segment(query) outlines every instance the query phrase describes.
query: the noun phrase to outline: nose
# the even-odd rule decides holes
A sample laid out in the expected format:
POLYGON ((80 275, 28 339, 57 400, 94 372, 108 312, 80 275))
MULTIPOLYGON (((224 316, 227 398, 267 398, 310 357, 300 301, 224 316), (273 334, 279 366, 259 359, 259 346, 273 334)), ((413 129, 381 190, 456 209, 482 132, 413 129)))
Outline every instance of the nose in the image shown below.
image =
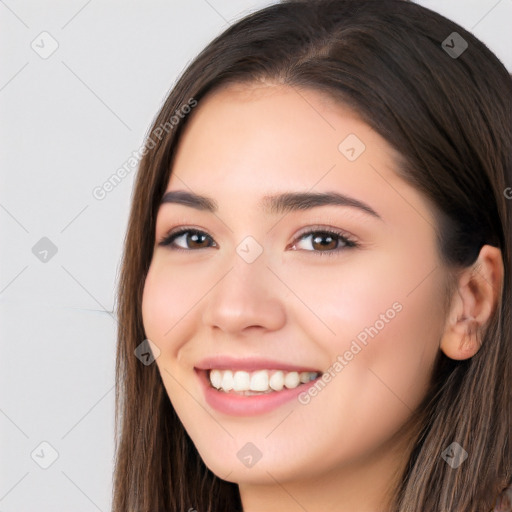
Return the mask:
POLYGON ((204 324, 210 328, 217 328, 229 334, 243 334, 250 330, 257 328, 263 331, 280 329, 286 322, 286 312, 282 298, 286 292, 274 274, 267 266, 267 262, 263 254, 254 262, 248 263, 234 253, 234 257, 230 261, 231 265, 211 291, 206 298, 207 302, 202 317, 204 324))

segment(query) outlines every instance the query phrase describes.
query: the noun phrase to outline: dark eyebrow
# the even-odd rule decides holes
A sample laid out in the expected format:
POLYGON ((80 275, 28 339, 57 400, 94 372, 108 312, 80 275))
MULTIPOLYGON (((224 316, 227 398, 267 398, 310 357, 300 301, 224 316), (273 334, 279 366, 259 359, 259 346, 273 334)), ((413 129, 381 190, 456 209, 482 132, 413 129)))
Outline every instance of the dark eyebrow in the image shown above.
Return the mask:
MULTIPOLYGON (((354 198, 336 192, 314 193, 293 193, 289 192, 273 196, 264 196, 259 206, 263 209, 265 213, 274 215, 297 210, 305 210, 320 206, 331 205, 345 206, 357 208, 372 216, 382 220, 380 216, 375 210, 365 203, 354 198)), ((175 191, 169 191, 164 194, 160 204, 171 203, 185 205, 202 211, 217 212, 218 208, 216 201, 210 198, 186 191, 179 190, 175 191)))

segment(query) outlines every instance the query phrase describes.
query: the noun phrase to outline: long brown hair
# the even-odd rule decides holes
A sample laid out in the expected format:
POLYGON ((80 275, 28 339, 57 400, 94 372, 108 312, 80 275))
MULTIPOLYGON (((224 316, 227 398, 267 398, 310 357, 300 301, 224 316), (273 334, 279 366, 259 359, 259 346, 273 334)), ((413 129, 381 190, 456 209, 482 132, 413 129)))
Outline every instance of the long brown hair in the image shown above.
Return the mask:
POLYGON ((482 348, 469 360, 453 361, 439 352, 429 392, 413 417, 418 426, 413 450, 394 496, 391 512, 485 512, 491 510, 498 494, 509 484, 512 476, 511 419, 512 361, 511 292, 511 200, 506 200, 512 184, 512 79, 498 58, 468 31, 433 11, 404 0, 295 0, 273 5, 241 19, 209 44, 182 74, 153 122, 136 178, 117 293, 119 323, 116 372, 116 453, 113 494, 113 512, 218 512, 242 510, 237 485, 217 478, 204 464, 171 405, 156 365, 143 365, 133 352, 145 338, 141 313, 142 292, 154 245, 156 211, 169 181, 173 158, 187 117, 183 106, 200 100, 216 88, 231 83, 263 80, 321 91, 353 109, 404 157, 398 173, 433 203, 437 217, 439 251, 443 261, 456 271, 473 264, 483 243, 501 248, 505 271, 499 304, 481 337, 482 348), (440 457, 444 449, 456 440, 471 458, 455 470, 440 457), (458 54, 454 54, 453 32, 457 33, 458 54))

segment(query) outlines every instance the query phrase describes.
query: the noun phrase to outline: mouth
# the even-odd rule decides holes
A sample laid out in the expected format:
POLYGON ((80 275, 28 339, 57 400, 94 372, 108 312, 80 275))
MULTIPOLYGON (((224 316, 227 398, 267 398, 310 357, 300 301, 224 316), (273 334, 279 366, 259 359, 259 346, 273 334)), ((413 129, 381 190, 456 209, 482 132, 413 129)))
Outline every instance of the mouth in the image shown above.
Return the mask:
POLYGON ((288 371, 277 369, 262 369, 251 371, 241 370, 219 369, 213 368, 204 370, 196 370, 204 373, 210 388, 213 388, 221 393, 242 396, 256 396, 282 392, 280 391, 294 389, 308 384, 317 379, 322 375, 322 371, 288 371))
POLYGON ((221 362, 209 363, 200 363, 202 367, 193 367, 204 393, 204 398, 207 404, 218 412, 229 416, 250 417, 269 413, 275 409, 294 402, 302 393, 307 393, 309 388, 316 385, 317 381, 322 378, 323 372, 319 370, 279 363, 277 368, 272 368, 272 362, 267 361, 267 368, 259 364, 254 360, 243 363, 239 360, 237 365, 231 366, 225 359, 221 362))

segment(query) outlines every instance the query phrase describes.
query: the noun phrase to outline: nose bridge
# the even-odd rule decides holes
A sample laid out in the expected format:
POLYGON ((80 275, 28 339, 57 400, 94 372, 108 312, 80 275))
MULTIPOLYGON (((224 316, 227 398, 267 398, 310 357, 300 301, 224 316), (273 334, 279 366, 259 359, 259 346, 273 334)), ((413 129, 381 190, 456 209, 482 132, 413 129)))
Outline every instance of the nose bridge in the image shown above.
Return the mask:
POLYGON ((278 329, 285 321, 285 311, 284 304, 281 299, 280 289, 273 274, 268 268, 269 260, 268 255, 260 244, 252 237, 246 237, 236 248, 232 255, 226 258, 226 266, 223 275, 208 295, 207 303, 203 316, 203 321, 207 326, 219 328, 227 332, 234 332, 241 331, 247 327, 258 326, 267 329, 278 329))

